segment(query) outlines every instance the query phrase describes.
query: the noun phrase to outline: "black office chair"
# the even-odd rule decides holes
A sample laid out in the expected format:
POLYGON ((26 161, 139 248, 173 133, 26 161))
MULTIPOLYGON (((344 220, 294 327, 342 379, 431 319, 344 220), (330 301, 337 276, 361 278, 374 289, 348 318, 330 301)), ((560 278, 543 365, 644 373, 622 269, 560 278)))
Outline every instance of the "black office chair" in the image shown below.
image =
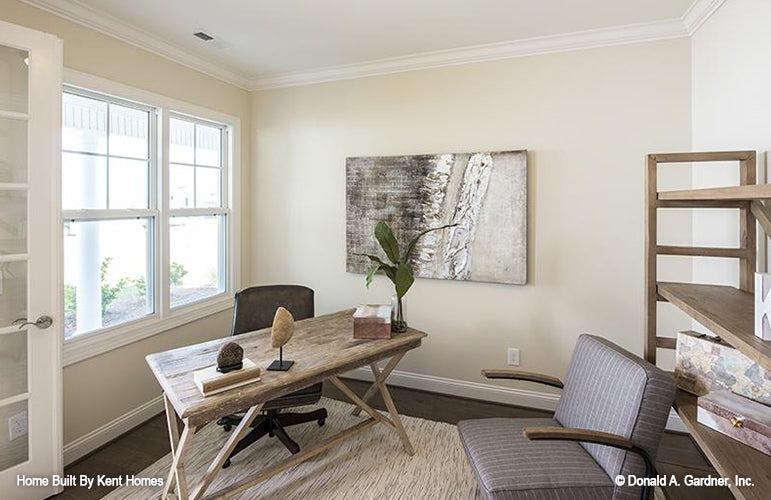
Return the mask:
MULTIPOLYGON (((237 293, 235 297, 234 317, 231 335, 237 335, 271 327, 277 307, 283 306, 292 313, 295 321, 314 317, 314 293, 312 289, 296 285, 252 286, 237 293)), ((323 408, 305 413, 297 413, 281 411, 290 408, 318 403, 322 393, 322 383, 318 383, 267 402, 263 408, 263 413, 256 418, 251 425, 252 429, 236 446, 222 466, 228 468, 233 457, 265 435, 276 437, 294 454, 300 452, 300 446, 287 435, 285 427, 315 421, 322 427, 327 417, 327 410, 323 408)), ((222 418, 217 422, 227 433, 242 420, 242 415, 231 415, 222 418)))

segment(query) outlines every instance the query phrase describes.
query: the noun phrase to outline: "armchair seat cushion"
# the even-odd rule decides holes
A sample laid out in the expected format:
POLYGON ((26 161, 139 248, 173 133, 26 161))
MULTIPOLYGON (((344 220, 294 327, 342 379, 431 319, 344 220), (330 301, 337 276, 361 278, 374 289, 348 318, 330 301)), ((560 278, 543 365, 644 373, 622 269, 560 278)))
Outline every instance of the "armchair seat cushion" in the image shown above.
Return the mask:
POLYGON ((579 443, 567 441, 531 441, 524 437, 522 431, 525 427, 561 426, 555 419, 530 419, 490 418, 463 421, 458 424, 458 429, 463 445, 486 500, 563 500, 569 498, 573 500, 608 500, 613 496, 614 484, 602 468, 579 443))

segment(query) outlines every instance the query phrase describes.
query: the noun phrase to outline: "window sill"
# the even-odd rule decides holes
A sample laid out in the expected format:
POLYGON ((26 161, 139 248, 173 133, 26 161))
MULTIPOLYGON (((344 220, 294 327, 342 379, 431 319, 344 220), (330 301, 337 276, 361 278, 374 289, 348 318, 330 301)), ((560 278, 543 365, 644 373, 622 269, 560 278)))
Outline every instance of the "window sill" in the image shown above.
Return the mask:
POLYGON ((98 331, 63 341, 63 367, 68 366, 175 328, 234 307, 231 295, 224 295, 211 300, 195 303, 175 309, 165 318, 152 317, 143 319, 103 331, 98 331))

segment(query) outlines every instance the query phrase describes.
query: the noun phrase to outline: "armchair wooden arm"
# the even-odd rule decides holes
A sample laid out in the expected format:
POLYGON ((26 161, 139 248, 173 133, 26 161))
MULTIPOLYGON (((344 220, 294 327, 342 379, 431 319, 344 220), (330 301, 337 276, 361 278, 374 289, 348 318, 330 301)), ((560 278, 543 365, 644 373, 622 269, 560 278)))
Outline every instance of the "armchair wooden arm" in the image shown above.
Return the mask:
MULTIPOLYGON (((635 453, 639 455, 643 458, 645 465, 645 473, 646 477, 651 477, 655 475, 655 469, 651 459, 647 452, 634 444, 628 439, 622 436, 610 433, 586 429, 555 427, 529 427, 523 429, 523 435, 531 440, 563 440, 592 443, 614 447, 635 453)), ((643 488, 641 499, 645 500, 649 499, 653 490, 651 487, 646 485, 643 488)))
POLYGON ((563 440, 587 442, 610 446, 626 450, 631 451, 634 446, 631 441, 619 435, 593 430, 575 428, 553 427, 530 427, 523 429, 524 436, 531 440, 563 440))
POLYGON ((501 369, 486 369, 482 371, 482 375, 488 379, 505 379, 529 381, 543 384, 559 388, 563 388, 564 386, 561 380, 552 376, 529 372, 515 370, 501 369))

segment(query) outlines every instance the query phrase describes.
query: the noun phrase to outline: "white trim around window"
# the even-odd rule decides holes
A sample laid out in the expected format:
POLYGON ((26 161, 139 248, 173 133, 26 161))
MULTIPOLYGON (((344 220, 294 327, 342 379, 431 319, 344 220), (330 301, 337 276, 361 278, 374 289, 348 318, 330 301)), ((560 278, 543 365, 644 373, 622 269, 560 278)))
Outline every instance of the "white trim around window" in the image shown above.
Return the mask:
MULTIPOLYGON (((161 307, 153 314, 138 320, 76 336, 64 342, 63 353, 63 365, 67 366, 225 310, 232 308, 233 294, 240 286, 240 167, 241 163, 240 130, 240 119, 236 117, 81 72, 64 69, 64 81, 66 85, 88 90, 120 99, 137 102, 155 108, 161 118, 160 125, 164 128, 168 127, 168 114, 182 115, 224 125, 230 140, 223 142, 228 148, 224 153, 228 161, 224 164, 226 184, 222 186, 223 195, 228 194, 227 203, 217 208, 168 209, 168 149, 161 147, 160 161, 164 190, 158 197, 158 209, 140 210, 136 212, 164 213, 170 216, 181 215, 210 215, 216 211, 227 212, 228 233, 226 247, 228 265, 227 274, 227 288, 224 292, 201 301, 173 308, 169 308, 168 269, 162 269, 168 266, 168 239, 162 240, 161 245, 156 245, 156 279, 161 282, 161 307), (160 253, 165 254, 162 262, 160 253)), ((168 217, 159 217, 155 235, 168 234, 168 217)), ((59 240, 58 261, 63 262, 63 242, 59 240)), ((89 210, 88 215, 95 218, 108 215, 89 210)), ((169 130, 162 130, 161 135, 167 138, 169 130)), ((157 190, 157 185, 153 184, 152 188, 157 190)), ((63 281, 58 285, 63 288, 63 281)))

